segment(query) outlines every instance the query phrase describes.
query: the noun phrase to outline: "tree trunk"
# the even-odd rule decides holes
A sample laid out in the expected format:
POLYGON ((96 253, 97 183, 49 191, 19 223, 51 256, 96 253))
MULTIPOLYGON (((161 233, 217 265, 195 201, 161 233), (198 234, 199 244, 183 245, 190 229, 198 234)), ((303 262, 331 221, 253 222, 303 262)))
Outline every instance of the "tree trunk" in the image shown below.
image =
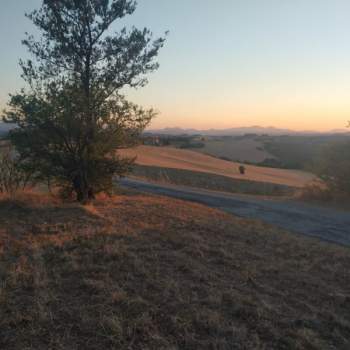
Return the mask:
POLYGON ((95 193, 92 187, 89 187, 88 192, 88 199, 90 200, 94 200, 95 198, 95 193))
POLYGON ((76 194, 76 198, 78 202, 85 204, 89 202, 89 200, 94 199, 94 197, 92 189, 88 186, 87 182, 84 178, 84 176, 78 175, 76 175, 73 180, 73 187, 76 194))

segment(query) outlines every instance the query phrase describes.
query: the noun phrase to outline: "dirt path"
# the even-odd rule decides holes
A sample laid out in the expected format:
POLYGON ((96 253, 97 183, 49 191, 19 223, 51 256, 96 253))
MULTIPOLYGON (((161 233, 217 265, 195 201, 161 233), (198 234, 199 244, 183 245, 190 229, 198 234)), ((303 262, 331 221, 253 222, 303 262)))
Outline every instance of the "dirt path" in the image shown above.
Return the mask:
POLYGON ((343 245, 350 246, 350 213, 306 204, 294 201, 280 200, 270 200, 223 193, 177 186, 152 184, 147 182, 133 179, 123 179, 121 182, 122 186, 138 190, 177 198, 201 203, 242 217, 261 220, 273 224, 290 231, 301 234, 316 237, 323 240, 343 245))

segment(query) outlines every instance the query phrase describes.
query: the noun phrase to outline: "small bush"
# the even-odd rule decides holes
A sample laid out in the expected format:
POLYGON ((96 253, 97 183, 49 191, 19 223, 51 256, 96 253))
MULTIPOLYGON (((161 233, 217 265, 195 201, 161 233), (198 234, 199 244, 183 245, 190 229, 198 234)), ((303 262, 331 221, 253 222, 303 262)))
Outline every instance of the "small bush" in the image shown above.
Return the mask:
POLYGON ((245 166, 241 165, 240 167, 239 165, 239 171, 241 175, 244 175, 246 170, 245 166))
POLYGON ((301 199, 309 201, 325 202, 329 202, 334 200, 334 194, 329 188, 321 187, 320 185, 312 184, 303 188, 302 192, 301 193, 301 199))
POLYGON ((17 157, 14 151, 10 146, 0 148, 0 194, 6 194, 13 195, 19 191, 23 191, 31 182, 31 176, 30 172, 26 171, 21 163, 17 157))
POLYGON ((331 205, 337 207, 341 209, 350 210, 350 199, 349 195, 345 192, 337 191, 336 189, 327 187, 327 186, 320 184, 312 184, 305 187, 300 193, 299 199, 307 202, 325 205, 331 205))
POLYGON ((327 187, 332 193, 339 194, 346 196, 350 198, 350 141, 345 142, 339 142, 331 145, 324 149, 323 153, 318 163, 316 171, 327 187))

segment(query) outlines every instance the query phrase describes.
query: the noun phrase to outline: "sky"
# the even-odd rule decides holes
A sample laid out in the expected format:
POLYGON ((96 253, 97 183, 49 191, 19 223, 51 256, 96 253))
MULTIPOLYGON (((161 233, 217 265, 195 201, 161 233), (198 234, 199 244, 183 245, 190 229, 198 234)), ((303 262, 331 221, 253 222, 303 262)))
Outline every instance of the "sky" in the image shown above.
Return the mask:
MULTIPOLYGON (((158 58, 160 69, 149 76, 149 86, 138 90, 124 90, 129 99, 146 107, 152 107, 160 112, 152 124, 151 128, 176 127, 204 129, 259 125, 294 129, 323 131, 344 128, 350 119, 350 0, 144 0, 138 0, 137 12, 124 21, 126 25, 151 28, 156 38, 169 30, 167 41, 158 58)), ((5 107, 9 93, 19 90, 24 84, 20 77, 19 59, 27 57, 26 49, 20 44, 25 32, 35 33, 34 27, 24 14, 40 5, 41 0, 0 0, 0 108, 5 107)))

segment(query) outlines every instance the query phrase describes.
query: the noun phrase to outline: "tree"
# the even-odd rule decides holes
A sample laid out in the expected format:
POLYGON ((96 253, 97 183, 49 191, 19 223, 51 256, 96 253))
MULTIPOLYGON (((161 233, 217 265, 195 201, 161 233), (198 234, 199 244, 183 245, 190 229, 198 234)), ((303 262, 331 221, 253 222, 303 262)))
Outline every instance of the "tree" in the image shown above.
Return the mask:
POLYGON ((330 190, 335 194, 339 194, 343 195, 350 196, 350 151, 349 153, 350 145, 350 141, 346 141, 344 142, 338 142, 328 146, 324 151, 320 160, 318 163, 317 171, 320 177, 326 184, 329 190, 330 190))
POLYGON ((43 34, 39 42, 30 34, 23 42, 35 60, 19 61, 23 71, 22 76, 29 87, 10 98, 9 109, 5 111, 4 120, 16 124, 17 128, 10 132, 10 138, 22 158, 32 165, 41 177, 50 179, 60 186, 75 191, 78 201, 86 201, 94 197, 96 192, 111 190, 113 175, 123 175, 130 167, 133 160, 120 158, 116 151, 121 148, 130 147, 136 144, 140 134, 155 115, 154 110, 145 110, 126 100, 120 91, 126 86, 134 88, 143 87, 147 82, 146 74, 156 70, 158 66, 155 59, 164 42, 164 38, 153 40, 151 32, 147 29, 140 30, 133 27, 130 31, 125 28, 112 34, 111 27, 114 22, 135 12, 137 2, 128 0, 44 0, 40 9, 26 15, 43 34))
POLYGON ((239 167, 239 171, 241 175, 244 175, 246 170, 245 166, 241 165, 239 167))

